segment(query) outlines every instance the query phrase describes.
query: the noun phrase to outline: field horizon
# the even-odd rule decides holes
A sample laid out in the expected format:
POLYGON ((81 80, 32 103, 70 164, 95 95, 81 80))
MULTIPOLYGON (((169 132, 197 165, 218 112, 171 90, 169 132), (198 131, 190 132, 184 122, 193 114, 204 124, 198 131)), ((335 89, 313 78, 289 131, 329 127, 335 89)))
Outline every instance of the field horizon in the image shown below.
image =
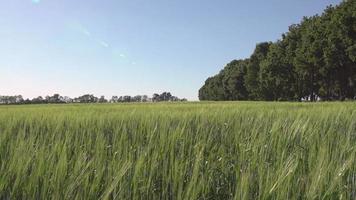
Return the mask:
POLYGON ((0 106, 0 199, 30 199, 202 199, 354 199, 356 195, 356 106, 355 102, 292 103, 288 102, 183 102, 178 103, 134 103, 110 104, 20 105, 0 106))

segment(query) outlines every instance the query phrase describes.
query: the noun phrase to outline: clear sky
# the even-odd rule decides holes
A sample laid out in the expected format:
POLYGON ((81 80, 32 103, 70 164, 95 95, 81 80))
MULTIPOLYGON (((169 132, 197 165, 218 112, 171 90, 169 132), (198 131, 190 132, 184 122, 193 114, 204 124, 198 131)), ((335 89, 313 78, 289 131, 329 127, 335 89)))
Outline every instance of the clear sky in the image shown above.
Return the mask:
POLYGON ((10 95, 21 94, 25 97, 31 98, 37 96, 58 93, 64 96, 77 96, 88 93, 96 95, 105 95, 108 99, 113 95, 120 95, 152 94, 156 92, 170 91, 174 95, 191 100, 198 100, 198 91, 206 78, 219 72, 225 64, 234 59, 247 58, 252 52, 257 42, 276 41, 287 30, 289 25, 300 22, 303 16, 310 16, 322 12, 327 5, 340 3, 340 0, 197 0, 2 0, 0 7, 0 95, 10 95))

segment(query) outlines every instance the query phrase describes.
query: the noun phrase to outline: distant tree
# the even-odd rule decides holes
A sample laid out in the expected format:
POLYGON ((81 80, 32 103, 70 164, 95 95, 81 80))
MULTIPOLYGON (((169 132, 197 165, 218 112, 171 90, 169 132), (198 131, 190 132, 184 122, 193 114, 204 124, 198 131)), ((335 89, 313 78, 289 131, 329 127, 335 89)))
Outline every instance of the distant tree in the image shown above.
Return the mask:
MULTIPOLYGON (((105 103, 109 101, 103 96, 98 98, 91 94, 87 94, 77 97, 73 99, 67 96, 60 96, 59 94, 55 94, 52 96, 48 96, 48 95, 44 98, 40 96, 32 99, 33 100, 26 99, 25 101, 21 95, 11 96, 0 96, 0 104, 31 104, 54 103, 105 103)), ((182 100, 186 101, 186 99, 179 99, 178 97, 174 96, 169 92, 164 92, 160 95, 154 94, 152 99, 145 95, 137 95, 132 97, 127 95, 128 96, 113 96, 110 100, 111 103, 126 102, 146 102, 155 100, 153 101, 182 101, 182 100)))
POLYGON ((131 98, 132 100, 131 96, 123 96, 123 102, 131 102, 131 98))
POLYGON ((81 96, 74 99, 74 102, 81 103, 94 103, 98 101, 98 98, 93 95, 87 94, 82 96, 81 96))
POLYGON ((171 100, 172 96, 170 92, 163 92, 163 93, 159 95, 158 99, 160 100, 158 101, 167 101, 171 100))
POLYGON ((45 101, 42 96, 38 96, 37 98, 33 98, 31 101, 31 103, 38 104, 46 103, 45 102, 45 101))
POLYGON ((112 103, 117 103, 119 100, 118 96, 112 96, 111 100, 109 101, 112 103))
POLYGON ((73 99, 67 96, 64 96, 63 98, 63 102, 68 103, 73 103, 73 99))
POLYGON ((107 103, 108 102, 105 98, 105 96, 101 96, 98 100, 99 103, 107 103))
POLYGON ((60 95, 58 94, 54 94, 51 98, 51 103, 59 103, 60 101, 60 95))
POLYGON ((31 104, 32 103, 30 99, 27 98, 26 101, 25 99, 23 103, 26 104, 31 104))
POLYGON ((160 99, 160 95, 156 93, 154 93, 152 97, 152 101, 154 102, 158 102, 160 99))
POLYGON ((148 96, 147 95, 143 95, 142 98, 142 102, 146 102, 149 101, 148 96))

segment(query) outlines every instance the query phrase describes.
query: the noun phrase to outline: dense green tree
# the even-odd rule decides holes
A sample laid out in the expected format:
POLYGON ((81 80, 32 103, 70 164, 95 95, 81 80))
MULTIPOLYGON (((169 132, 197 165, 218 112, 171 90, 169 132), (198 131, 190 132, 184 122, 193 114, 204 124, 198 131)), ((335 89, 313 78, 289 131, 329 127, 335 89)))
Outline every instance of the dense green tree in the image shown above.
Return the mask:
POLYGON ((291 97, 291 100, 292 99, 300 101, 304 95, 305 94, 304 83, 301 77, 297 75, 294 63, 295 63, 296 59, 296 51, 300 44, 301 33, 299 24, 294 24, 289 27, 289 31, 285 34, 282 35, 282 40, 284 48, 284 57, 285 55, 284 63, 285 65, 292 66, 293 70, 293 76, 292 76, 294 83, 293 88, 290 89, 294 91, 294 93, 291 97))
POLYGON ((222 72, 222 83, 225 96, 228 100, 244 100, 248 99, 248 93, 245 87, 244 80, 245 77, 247 72, 246 71, 249 60, 234 60, 228 64, 222 72))
POLYGON ((322 52, 321 48, 320 39, 318 36, 320 30, 318 30, 318 18, 319 17, 315 16, 310 18, 305 17, 301 24, 301 33, 300 44, 296 51, 295 67, 301 82, 303 90, 302 97, 310 100, 311 101, 315 101, 317 97, 320 86, 320 75, 319 71, 322 64, 322 52))
POLYGON ((227 100, 223 86, 222 82, 222 78, 221 74, 218 74, 218 75, 211 77, 206 80, 205 84, 199 91, 199 99, 204 100, 213 100, 217 101, 220 100, 227 100))
POLYGON ((98 99, 98 103, 107 103, 108 102, 105 98, 105 96, 102 96, 98 99))
POLYGON ((295 86, 293 66, 286 60, 286 52, 284 43, 280 41, 270 46, 270 49, 267 55, 266 59, 263 60, 261 64, 260 76, 261 82, 260 80, 261 89, 260 94, 264 100, 294 100, 295 89, 294 84, 295 86))
POLYGON ((260 71, 262 61, 265 59, 269 50, 271 43, 267 42, 257 44, 254 52, 251 56, 247 67, 247 73, 245 79, 245 86, 249 94, 249 98, 252 99, 259 99, 261 98, 260 71))
POLYGON ((296 101, 305 100, 313 101, 320 100, 335 100, 356 99, 356 1, 352 0, 347 0, 336 6, 330 6, 326 8, 323 14, 310 17, 304 17, 300 24, 296 24, 289 27, 289 31, 282 35, 282 39, 273 43, 267 42, 258 44, 250 58, 243 61, 232 61, 217 75, 207 79, 204 86, 199 90, 199 98, 202 100, 242 100, 246 99, 255 100, 292 100, 296 101))
POLYGON ((224 69, 217 75, 206 80, 206 84, 200 89, 199 94, 199 98, 202 100, 216 100, 214 101, 223 100, 244 100, 248 99, 248 93, 245 87, 245 83, 244 79, 246 75, 246 71, 249 60, 234 60, 226 65, 224 69))
POLYGON ((332 97, 340 99, 350 98, 354 98, 356 92, 355 88, 356 82, 356 62, 355 58, 356 52, 356 14, 356 1, 346 1, 335 8, 328 7, 321 18, 324 22, 324 26, 326 31, 327 44, 324 49, 326 67, 333 69, 330 73, 333 81, 330 85, 332 85, 331 89, 332 97))

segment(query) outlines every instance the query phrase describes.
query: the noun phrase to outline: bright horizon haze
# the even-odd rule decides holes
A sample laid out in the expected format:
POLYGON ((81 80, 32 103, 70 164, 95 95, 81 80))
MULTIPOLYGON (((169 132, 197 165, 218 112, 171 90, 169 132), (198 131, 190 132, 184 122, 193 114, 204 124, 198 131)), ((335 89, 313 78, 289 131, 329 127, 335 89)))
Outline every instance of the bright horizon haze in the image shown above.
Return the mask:
POLYGON ((319 14, 329 5, 339 4, 341 0, 312 1, 308 0, 275 0, 267 1, 259 0, 245 1, 223 0, 219 1, 187 0, 156 0, 152 1, 136 0, 75 0, 10 0, 2 2, 0 9, 2 15, 0 19, 0 95, 22 95, 26 98, 57 94, 73 97, 85 94, 105 95, 108 100, 113 96, 153 94, 168 91, 176 96, 190 100, 198 100, 198 91, 207 78, 217 73, 231 60, 249 58, 257 43, 268 41, 275 41, 281 38, 281 34, 288 31, 288 26, 300 22, 304 16, 319 14))

